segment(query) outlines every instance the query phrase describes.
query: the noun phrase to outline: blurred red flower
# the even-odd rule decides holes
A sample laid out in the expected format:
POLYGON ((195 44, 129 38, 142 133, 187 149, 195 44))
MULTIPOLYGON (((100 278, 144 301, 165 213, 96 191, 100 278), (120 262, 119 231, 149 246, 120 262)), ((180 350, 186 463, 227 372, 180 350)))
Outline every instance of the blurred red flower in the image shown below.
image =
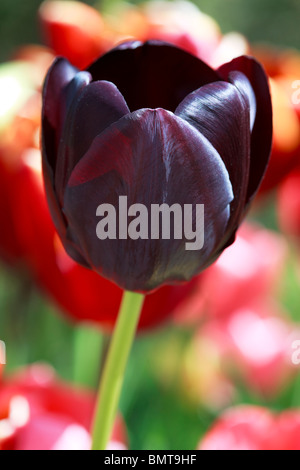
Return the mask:
POLYGON ((287 386, 293 376, 295 370, 292 363, 291 356, 292 335, 296 328, 285 320, 284 316, 277 312, 273 306, 256 305, 246 306, 233 312, 227 320, 209 322, 199 333, 198 341, 209 340, 214 343, 216 350, 221 358, 222 370, 227 371, 227 375, 233 379, 237 376, 243 379, 248 388, 264 396, 273 396, 282 391, 283 387, 287 386))
POLYGON ((191 324, 199 322, 199 319, 205 317, 209 320, 213 318, 226 319, 235 311, 244 306, 269 298, 278 293, 278 288, 283 275, 285 265, 287 260, 288 246, 284 238, 279 234, 263 228, 257 225, 246 222, 239 230, 234 244, 225 251, 216 263, 206 270, 198 280, 198 288, 202 293, 201 303, 198 301, 198 310, 194 309, 186 312, 177 311, 175 317, 175 322, 179 324, 191 324), (196 316, 189 315, 192 311, 196 316))
POLYGON ((278 415, 274 415, 271 411, 261 407, 251 406, 238 406, 227 411, 221 416, 202 440, 197 448, 200 450, 300 450, 300 410, 292 410, 284 412, 278 415))
POLYGON ((235 243, 225 251, 218 261, 206 271, 202 284, 204 307, 209 317, 228 317, 237 309, 254 301, 272 296, 278 289, 283 273, 288 251, 287 243, 283 237, 276 233, 252 224, 245 223, 239 231, 235 243))
POLYGON ((28 151, 37 152, 39 144, 41 97, 40 92, 41 84, 47 69, 53 60, 53 55, 45 48, 32 46, 24 48, 16 55, 16 61, 2 65, 0 79, 2 93, 1 98, 5 111, 1 113, 0 130, 0 210, 2 221, 2 225, 0 233, 0 256, 8 263, 14 265, 23 263, 24 250, 22 243, 22 233, 19 229, 20 225, 17 220, 19 216, 18 212, 19 180, 26 186, 26 194, 31 193, 33 188, 31 182, 21 179, 25 176, 23 171, 26 164, 28 151))
POLYGON ((164 41, 177 46, 207 62, 214 67, 230 61, 234 58, 249 53, 249 46, 244 37, 237 33, 222 36, 220 29, 214 19, 202 13, 193 3, 186 1, 174 1, 146 2, 138 7, 124 3, 120 5, 113 12, 100 14, 97 10, 80 2, 46 1, 42 5, 39 11, 41 30, 45 43, 52 48, 56 55, 64 56, 74 65, 80 69, 84 69, 102 54, 121 42, 135 39, 143 42, 154 39, 164 41))
MULTIPOLYGON (((95 398, 92 392, 77 389, 57 379, 53 370, 46 365, 34 365, 25 369, 13 377, 3 380, 0 384, 0 449, 5 450, 89 450, 91 442, 89 431, 91 427, 95 398)), ((126 429, 122 419, 118 417, 115 424, 109 447, 116 450, 125 450, 127 443, 126 429)))
POLYGON ((217 409, 229 404, 234 396, 234 384, 237 380, 245 385, 247 389, 265 397, 272 397, 279 394, 291 381, 294 376, 295 368, 292 363, 292 348, 293 340, 298 335, 296 326, 288 322, 281 313, 276 311, 273 305, 244 305, 244 307, 232 312, 230 317, 226 319, 214 319, 200 327, 189 348, 183 365, 184 387, 194 399, 205 403, 209 407, 217 409))
POLYGON ((270 77, 270 82, 273 106, 273 123, 274 129, 273 148, 270 163, 264 180, 260 189, 260 193, 263 194, 273 189, 296 167, 300 164, 300 104, 296 99, 296 91, 294 85, 300 78, 300 54, 295 51, 284 50, 282 51, 270 48, 259 48, 252 51, 255 56, 261 61, 270 77))
POLYGON ((278 194, 278 214, 280 226, 285 233, 293 237, 298 244, 300 240, 300 166, 290 174, 286 178, 281 185, 278 194))
POLYGON ((41 31, 46 44, 58 55, 66 57, 79 68, 84 68, 94 60, 113 46, 114 42, 114 36, 112 32, 107 29, 99 12, 95 9, 83 3, 75 1, 48 1, 43 3, 39 11, 39 17, 41 25, 41 31))

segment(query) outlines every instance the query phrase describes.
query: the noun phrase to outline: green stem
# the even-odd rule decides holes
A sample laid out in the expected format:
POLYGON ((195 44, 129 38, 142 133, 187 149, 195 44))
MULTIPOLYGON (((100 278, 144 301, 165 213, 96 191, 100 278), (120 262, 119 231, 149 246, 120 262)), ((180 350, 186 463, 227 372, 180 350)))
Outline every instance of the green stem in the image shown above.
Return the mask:
POLYGON ((74 333, 74 383, 78 385, 93 388, 98 385, 99 376, 97 376, 101 359, 101 354, 103 343, 103 334, 93 326, 89 325, 84 325, 76 329, 74 333))
POLYGON ((125 292, 124 294, 118 319, 112 339, 99 390, 98 401, 94 421, 92 450, 106 450, 112 432, 113 426, 117 411, 127 362, 138 324, 144 300, 144 295, 129 292, 125 292))

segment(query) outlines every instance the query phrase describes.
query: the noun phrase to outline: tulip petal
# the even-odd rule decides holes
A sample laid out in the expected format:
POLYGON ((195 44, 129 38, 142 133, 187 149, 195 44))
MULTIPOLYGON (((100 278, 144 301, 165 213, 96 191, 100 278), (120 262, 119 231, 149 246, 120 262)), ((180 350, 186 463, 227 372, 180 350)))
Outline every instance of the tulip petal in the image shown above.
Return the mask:
POLYGON ((234 195, 234 199, 231 205, 231 217, 227 230, 229 237, 235 231, 239 223, 242 212, 243 213, 249 176, 250 156, 249 108, 243 97, 236 87, 226 82, 216 82, 205 86, 187 96, 179 106, 175 112, 175 114, 188 122, 206 137, 221 156, 229 173, 234 195))
POLYGON ((69 63, 66 59, 58 58, 53 63, 47 75, 44 87, 43 96, 43 101, 44 105, 43 110, 43 118, 47 120, 54 130, 57 125, 57 119, 61 103, 60 100, 60 95, 63 89, 72 81, 78 70, 69 63))
MULTIPOLYGON (((78 252, 78 248, 66 239, 66 235, 67 223, 61 210, 61 207, 55 185, 55 177, 57 164, 58 146, 61 136, 61 130, 64 119, 73 97, 79 86, 74 77, 78 76, 78 70, 69 64, 68 60, 62 59, 56 59, 49 71, 46 78, 43 94, 42 133, 42 154, 44 181, 49 208, 56 228, 61 238, 65 239, 65 243, 69 246, 69 251, 74 259, 87 267, 87 265, 81 254, 78 252)), ((86 82, 88 73, 84 73, 85 79, 81 80, 86 82)))
POLYGON ((78 72, 71 82, 63 89, 60 97, 61 99, 61 104, 60 108, 61 112, 61 122, 65 124, 57 132, 58 143, 57 158, 57 162, 55 172, 55 178, 54 182, 60 205, 62 205, 64 190, 67 180, 67 171, 69 159, 68 153, 71 151, 66 144, 66 140, 65 136, 71 132, 73 122, 74 110, 78 101, 91 80, 91 76, 86 72, 78 72))
MULTIPOLYGON (((249 81, 254 92, 256 100, 256 115, 253 130, 251 136, 251 149, 250 172, 246 203, 249 204, 254 197, 264 176, 269 160, 272 144, 272 106, 267 77, 261 65, 253 58, 244 56, 235 59, 231 62, 222 66, 218 71, 223 78, 233 83, 242 92, 245 81, 242 86, 241 75, 235 74, 238 71, 245 75, 249 81)), ((249 99, 249 93, 244 89, 245 96, 249 99)))
MULTIPOLYGON (((185 121, 164 109, 151 110, 145 109, 125 116, 96 138, 86 154, 77 165, 72 173, 65 195, 64 211, 69 222, 70 235, 76 234, 78 242, 89 264, 98 272, 128 290, 147 291, 152 290, 160 285, 188 280, 203 268, 222 239, 226 229, 230 215, 230 205, 233 195, 228 173, 220 156, 207 139, 185 121), (101 204, 108 203, 118 210, 119 204, 119 196, 127 196, 128 207, 135 203, 143 204, 150 212, 152 204, 178 204, 182 207, 186 204, 205 204, 204 248, 198 251, 186 251, 186 239, 160 239, 119 239, 119 233, 115 240, 109 239, 100 241, 96 235, 96 227, 99 220, 96 216, 97 207, 101 204)), ((149 238, 151 235, 149 215, 149 238)), ((196 224, 194 213, 192 222, 196 224)))
MULTIPOLYGON (((125 115, 129 113, 128 107, 123 97, 114 84, 103 81, 92 83, 82 89, 80 89, 78 95, 74 96, 66 121, 59 149, 55 185, 62 205, 65 188, 72 171, 81 158, 87 151, 96 136, 102 133, 105 129, 125 115)), ((83 73, 82 71, 75 79, 83 73)))
POLYGON ((60 111, 60 96, 64 88, 74 77, 78 70, 71 66, 67 60, 63 59, 56 59, 50 69, 47 75, 43 91, 42 140, 43 169, 46 193, 50 210, 56 226, 60 234, 63 234, 65 230, 65 222, 63 217, 61 211, 54 188, 54 173, 56 165, 57 155, 57 148, 56 144, 57 140, 58 122, 58 118, 60 111))
POLYGON ((240 72, 233 72, 229 74, 230 81, 239 90, 246 100, 248 104, 250 112, 250 129, 252 133, 254 126, 256 118, 257 106, 255 94, 250 82, 244 74, 240 72))
POLYGON ((174 46, 161 42, 152 41, 145 43, 135 42, 122 44, 96 61, 88 70, 96 80, 106 80, 114 83, 123 95, 131 111, 143 108, 163 108, 173 112, 187 94, 206 84, 220 79, 218 74, 202 61, 190 54, 174 46))

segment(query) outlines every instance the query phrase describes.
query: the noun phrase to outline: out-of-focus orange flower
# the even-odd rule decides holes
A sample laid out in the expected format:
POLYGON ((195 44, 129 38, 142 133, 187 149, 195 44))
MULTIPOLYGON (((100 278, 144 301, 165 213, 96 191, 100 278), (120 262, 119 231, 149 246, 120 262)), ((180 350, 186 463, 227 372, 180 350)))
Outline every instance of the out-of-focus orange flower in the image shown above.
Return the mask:
MULTIPOLYGON (((34 365, 25 369, 13 377, 3 380, 0 384, 0 449, 5 450, 89 450, 91 443, 90 433, 95 402, 95 398, 92 392, 77 389, 58 380, 53 370, 46 365, 34 365)), ((109 447, 111 449, 126 450, 127 438, 125 426, 120 416, 116 420, 109 447)))
POLYGON ((295 157, 291 162, 292 164, 289 173, 283 172, 282 184, 280 186, 278 194, 278 216, 280 225, 283 231, 294 238, 299 244, 300 234, 300 142, 300 54, 294 52, 290 52, 277 57, 273 57, 273 73, 277 81, 279 82, 282 89, 291 100, 293 112, 293 119, 297 122, 297 126, 293 126, 291 122, 287 120, 284 127, 285 138, 289 137, 292 131, 298 143, 295 153, 295 157))
POLYGON ((264 180, 260 190, 262 194, 275 188, 294 168, 300 164, 300 100, 296 101, 296 94, 295 83, 300 80, 300 54, 295 51, 280 51, 272 49, 261 49, 253 49, 253 53, 265 66, 266 70, 270 77, 271 92, 273 104, 274 136, 272 153, 270 163, 264 180))
POLYGON ((198 448, 200 450, 300 450, 300 411, 297 409, 284 412, 278 415, 273 414, 271 411, 265 408, 254 406, 239 406, 228 410, 218 419, 211 429, 201 441, 198 448))

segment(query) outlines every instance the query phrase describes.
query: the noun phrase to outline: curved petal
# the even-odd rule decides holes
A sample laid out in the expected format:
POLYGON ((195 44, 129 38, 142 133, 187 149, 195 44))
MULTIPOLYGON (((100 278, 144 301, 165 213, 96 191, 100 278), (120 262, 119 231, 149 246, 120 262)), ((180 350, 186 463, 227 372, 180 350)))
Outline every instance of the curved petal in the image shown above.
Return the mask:
POLYGON ((143 43, 137 41, 123 44, 112 50, 90 66, 89 71, 92 75, 94 80, 105 80, 113 82, 124 96, 131 112, 142 108, 164 108, 173 112, 187 94, 206 84, 220 79, 217 73, 202 61, 190 54, 176 47, 162 42, 154 41, 143 43))
POLYGON ((254 126, 256 118, 257 106, 255 94, 250 82, 247 77, 243 73, 239 72, 233 72, 229 74, 230 82, 234 84, 234 86, 238 89, 245 99, 248 105, 250 113, 250 129, 252 133, 254 126))
MULTIPOLYGON (((75 93, 78 87, 74 86, 76 82, 75 78, 78 74, 78 70, 69 64, 67 60, 58 57, 54 62, 47 75, 45 82, 43 93, 42 132, 42 155, 44 182, 47 199, 52 218, 56 228, 60 236, 72 252, 73 258, 86 266, 86 263, 75 245, 71 247, 72 243, 67 241, 67 222, 62 212, 55 186, 55 179, 58 155, 58 146, 61 136, 61 130, 63 126, 65 115, 75 93)), ((89 74, 85 73, 85 82, 89 74)))
POLYGON ((79 70, 74 67, 64 58, 56 58, 48 72, 45 82, 43 93, 43 118, 48 121, 50 126, 56 129, 60 104, 60 95, 62 91, 73 79, 79 70))
MULTIPOLYGON (((128 290, 149 291, 163 284, 186 281, 200 271, 224 236, 230 213, 229 205, 233 198, 232 189, 228 173, 220 156, 207 139, 185 121, 169 112, 161 109, 153 110, 145 109, 125 116, 96 138, 89 150, 74 169, 65 193, 64 210, 69 222, 70 233, 76 233, 81 249, 89 263, 97 271, 128 290), (195 227, 195 204, 205 204, 204 248, 196 252, 186 250, 186 238, 175 239, 172 229, 170 239, 150 240, 151 205, 163 203, 170 205, 178 204, 183 208, 185 204, 193 204, 193 222, 195 227), (149 239, 119 239, 119 232, 116 239, 99 240, 96 235, 96 228, 100 218, 95 217, 98 206, 105 203, 110 204, 118 211, 119 207, 119 196, 127 196, 128 207, 135 203, 143 204, 148 211, 147 219, 149 239)), ((117 222, 118 229, 123 226, 117 222)), ((127 222, 123 223, 127 231, 127 222)), ((122 217, 128 212, 124 210, 122 217)))
POLYGON ((56 166, 57 156, 57 144, 59 131, 58 126, 60 111, 60 95, 67 84, 71 82, 78 70, 71 66, 67 60, 58 57, 54 62, 49 71, 46 78, 43 93, 42 128, 42 146, 43 170, 45 186, 48 202, 53 219, 60 234, 64 233, 66 227, 54 189, 54 174, 56 166))
MULTIPOLYGON (((241 92, 245 82, 241 80, 241 75, 235 74, 238 71, 245 75, 249 81, 254 92, 256 100, 256 115, 254 125, 251 136, 251 154, 249 183, 247 193, 247 204, 251 202, 257 191, 265 173, 269 160, 272 144, 272 106, 267 77, 261 65, 253 58, 242 56, 229 63, 222 66, 218 71, 221 76, 235 85, 241 92)), ((249 95, 244 88, 245 95, 249 100, 249 95)))
POLYGON ((241 94, 235 86, 225 82, 217 82, 205 86, 188 95, 175 111, 175 114, 188 122, 206 137, 221 156, 229 173, 234 195, 234 199, 231 205, 231 216, 227 230, 228 236, 232 235, 232 233, 237 227, 244 209, 249 176, 250 156, 250 142, 249 109, 248 105, 241 94))
POLYGON ((73 120, 74 110, 78 101, 84 90, 87 87, 91 80, 91 76, 86 72, 78 72, 71 82, 63 89, 60 98, 60 117, 62 125, 60 131, 56 133, 59 140, 57 155, 57 160, 54 183, 55 185, 55 190, 61 205, 62 205, 64 191, 67 180, 68 154, 69 149, 66 146, 66 135, 68 136, 71 131, 73 120))
MULTIPOLYGON (((62 205, 65 188, 72 171, 81 158, 87 151, 96 136, 102 133, 105 129, 125 115, 129 113, 128 107, 123 97, 114 84, 103 81, 90 83, 85 86, 81 85, 78 89, 77 94, 72 93, 73 101, 67 116, 59 148, 57 168, 55 183, 58 194, 62 205)), ((85 73, 77 74, 73 81, 79 81, 79 76, 85 73)))

